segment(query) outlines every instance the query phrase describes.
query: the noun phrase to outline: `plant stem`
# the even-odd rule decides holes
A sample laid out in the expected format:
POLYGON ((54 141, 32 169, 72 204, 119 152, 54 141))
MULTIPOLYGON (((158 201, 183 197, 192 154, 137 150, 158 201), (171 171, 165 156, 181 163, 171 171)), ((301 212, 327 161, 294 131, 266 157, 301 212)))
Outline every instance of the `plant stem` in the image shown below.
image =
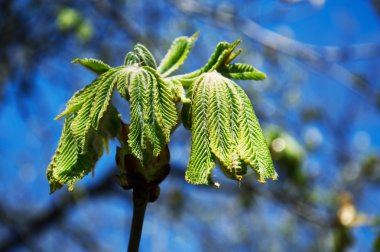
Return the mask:
POLYGON ((149 200, 149 190, 145 188, 134 188, 133 191, 133 216, 129 241, 128 252, 138 252, 139 248, 142 230, 144 219, 146 207, 149 200))

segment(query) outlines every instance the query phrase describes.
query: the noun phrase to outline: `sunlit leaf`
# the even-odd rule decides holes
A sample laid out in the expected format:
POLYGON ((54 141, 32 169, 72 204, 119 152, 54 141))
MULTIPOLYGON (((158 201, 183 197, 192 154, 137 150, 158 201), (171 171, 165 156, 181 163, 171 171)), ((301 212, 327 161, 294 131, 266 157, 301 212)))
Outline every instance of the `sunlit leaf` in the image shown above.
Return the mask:
POLYGON ((171 46, 156 71, 164 77, 168 76, 175 71, 184 63, 187 58, 189 53, 199 34, 200 33, 196 33, 190 37, 185 36, 176 38, 173 42, 171 46))
POLYGON ((70 128, 72 122, 75 115, 73 114, 66 118, 58 148, 55 155, 53 156, 52 161, 49 165, 47 172, 47 176, 50 184, 50 189, 51 193, 63 186, 65 184, 69 185, 69 189, 72 190, 75 183, 81 179, 92 170, 93 170, 96 162, 100 156, 99 149, 101 149, 101 142, 92 131, 93 143, 86 146, 86 150, 82 151, 77 144, 70 128))
POLYGON ((129 137, 129 143, 133 154, 141 160, 144 158, 144 152, 152 150, 154 156, 158 155, 162 149, 165 143, 169 142, 171 130, 177 122, 177 111, 175 106, 173 94, 169 84, 164 81, 153 68, 147 67, 136 68, 129 78, 128 89, 130 98, 131 118, 129 137))
POLYGON ((262 80, 266 79, 266 74, 256 69, 250 65, 241 63, 234 63, 236 64, 231 64, 224 66, 220 69, 217 70, 220 72, 226 77, 234 79, 245 80, 262 80))
POLYGON ((240 42, 240 39, 231 44, 227 42, 220 42, 216 47, 213 53, 206 64, 200 69, 187 74, 177 76, 173 77, 177 79, 183 84, 184 87, 188 88, 195 79, 203 73, 207 72, 211 72, 218 69, 226 64, 228 64, 232 57, 236 57, 233 53, 234 50, 240 42))
POLYGON ((67 102, 65 110, 55 118, 55 120, 60 119, 60 118, 76 111, 80 109, 83 104, 84 103, 92 96, 95 88, 96 88, 96 84, 93 83, 88 85, 84 88, 76 92, 68 102, 67 102))
POLYGON ((116 81, 116 73, 118 69, 111 69, 97 78, 93 83, 94 89, 82 105, 72 123, 71 128, 73 135, 77 142, 80 149, 83 149, 86 143, 86 139, 88 134, 92 127, 95 129, 97 129, 98 124, 109 104, 112 93, 115 87, 116 81))
POLYGON ((84 59, 77 58, 72 61, 72 63, 77 63, 85 67, 90 70, 99 75, 104 73, 110 69, 111 69, 111 67, 103 62, 99 60, 90 58, 82 58, 84 59))
POLYGON ((189 182, 193 184, 214 184, 211 177, 215 162, 211 151, 209 137, 207 127, 207 114, 206 112, 208 107, 207 98, 210 91, 210 85, 200 85, 200 84, 205 76, 200 76, 194 84, 192 100, 193 102, 192 109, 193 113, 192 120, 192 128, 191 126, 192 134, 190 158, 185 178, 189 182))

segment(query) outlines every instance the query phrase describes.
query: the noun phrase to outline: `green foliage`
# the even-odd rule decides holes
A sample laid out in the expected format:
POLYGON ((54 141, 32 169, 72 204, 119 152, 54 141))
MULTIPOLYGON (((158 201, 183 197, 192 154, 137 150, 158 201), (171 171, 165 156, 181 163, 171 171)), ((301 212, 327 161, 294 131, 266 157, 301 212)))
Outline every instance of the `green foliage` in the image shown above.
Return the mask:
POLYGON ((132 155, 140 162, 138 170, 150 167, 150 171, 156 169, 153 160, 159 159, 163 152, 168 152, 166 145, 170 140, 171 131, 180 123, 175 102, 182 102, 182 122, 192 133, 192 139, 190 159, 185 179, 194 184, 204 184, 219 185, 212 181, 212 171, 217 161, 227 177, 240 181, 246 172, 246 165, 251 166, 257 173, 261 182, 268 178, 275 179, 277 178, 263 134, 248 97, 240 87, 230 79, 246 79, 261 80, 266 78, 265 74, 246 64, 239 63, 231 64, 229 63, 239 55, 240 50, 234 51, 240 41, 232 43, 222 42, 217 45, 214 52, 204 67, 188 74, 169 76, 184 63, 199 33, 197 33, 190 37, 180 37, 175 40, 158 67, 154 58, 147 48, 139 43, 126 55, 123 66, 113 68, 99 60, 91 59, 76 59, 72 63, 78 63, 99 75, 93 82, 74 94, 67 104, 65 109, 56 119, 66 117, 60 143, 47 172, 52 192, 66 183, 71 190, 74 184, 95 167, 96 161, 100 158, 109 138, 117 137, 128 155, 132 155), (122 123, 118 112, 111 104, 112 95, 116 89, 130 104, 130 121, 127 127, 127 133, 120 133, 122 123), (187 94, 183 88, 188 88, 187 94))
POLYGON ((73 134, 71 127, 73 122, 76 117, 76 113, 72 113, 66 117, 62 133, 56 153, 53 157, 51 162, 47 170, 47 175, 50 185, 50 189, 51 193, 60 188, 65 184, 69 185, 69 190, 72 190, 75 183, 81 179, 87 174, 94 169, 96 163, 103 153, 103 148, 108 146, 107 145, 108 138, 115 137, 118 133, 120 125, 119 116, 115 108, 111 107, 109 112, 98 131, 92 130, 89 132, 88 141, 84 147, 80 147, 73 134))

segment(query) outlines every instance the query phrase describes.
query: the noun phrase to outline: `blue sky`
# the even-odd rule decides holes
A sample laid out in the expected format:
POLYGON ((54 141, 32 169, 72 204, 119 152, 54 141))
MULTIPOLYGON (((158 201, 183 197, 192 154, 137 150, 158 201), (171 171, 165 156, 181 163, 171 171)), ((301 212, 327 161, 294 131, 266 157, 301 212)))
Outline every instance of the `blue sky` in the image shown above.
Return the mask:
MULTIPOLYGON (((53 196, 48 196, 49 189, 45 174, 45 170, 56 147, 62 126, 62 121, 53 121, 54 116, 62 110, 66 101, 76 89, 91 81, 95 77, 78 66, 69 65, 69 60, 78 57, 84 57, 94 52, 74 50, 68 45, 55 58, 43 60, 33 78, 35 86, 30 96, 24 97, 22 103, 29 113, 25 116, 19 112, 19 94, 14 83, 7 83, 3 103, 0 109, 0 154, 3 166, 0 172, 2 200, 13 207, 22 209, 26 205, 31 205, 30 213, 37 213, 57 200, 64 192, 60 191, 53 196), (58 73, 58 76, 49 76, 50 72, 58 73), (53 78, 57 78, 57 83, 52 82, 53 78)), ((268 15, 278 1, 268 1, 263 0, 250 3, 243 1, 222 1, 229 4, 240 3, 245 7, 242 11, 244 17, 252 18, 263 27, 290 37, 304 43, 319 46, 343 46, 361 43, 380 43, 380 19, 376 14, 369 1, 361 0, 352 0, 300 1, 305 2, 283 7, 282 15, 268 15)), ((370 149, 379 154, 380 141, 379 124, 380 126, 379 111, 363 102, 362 98, 335 80, 330 79, 320 73, 310 73, 299 87, 301 105, 315 104, 325 106, 331 115, 344 113, 348 103, 357 103, 360 111, 359 120, 350 122, 354 125, 349 133, 352 145, 356 137, 371 142, 366 150, 370 149)), ((147 219, 142 248, 146 251, 152 251, 152 243, 160 239, 173 251, 195 251, 203 245, 197 242, 197 224, 192 229, 183 225, 191 225, 191 217, 180 223, 161 223, 153 217, 147 219), (153 234, 163 224, 168 231, 158 235, 153 234)), ((118 222, 127 223, 125 210, 126 204, 113 199, 107 201, 115 206, 104 206, 104 211, 114 218, 108 228, 114 227, 103 231, 116 247, 125 247, 126 227, 118 222)), ((201 32, 199 46, 208 45, 206 51, 208 56, 214 46, 211 42, 225 36, 229 39, 238 36, 239 32, 234 33, 227 31, 211 30, 207 23, 199 21, 194 29, 201 32), (214 35, 210 40, 208 34, 214 35)), ((188 153, 189 139, 183 140, 183 134, 188 134, 181 129, 173 136, 172 151, 172 160, 179 166, 186 166, 187 158, 183 158, 183 153, 188 153), (180 149, 187 143, 187 150, 180 149)), ((358 60, 341 64, 354 72, 360 72, 370 76, 378 76, 378 70, 369 67, 380 63, 380 59, 358 60)), ((365 251, 369 249, 376 233, 372 228, 363 227, 354 230, 358 239, 355 248, 365 251)), ((379 189, 374 186, 366 190, 370 199, 359 201, 361 210, 375 215, 379 205, 377 194, 379 189)), ((335 170, 323 170, 334 166, 327 164, 328 160, 325 154, 329 151, 328 140, 322 146, 328 148, 314 153, 310 159, 316 160, 324 176, 334 174, 335 170)), ((114 150, 101 161, 97 168, 95 178, 87 177, 77 187, 93 183, 97 176, 110 172, 108 168, 113 162, 114 150)), ((87 214, 96 216, 99 204, 87 205, 81 217, 81 210, 75 211, 71 217, 74 223, 80 223, 74 218, 84 218, 86 223, 91 223, 91 218, 87 214)), ((211 196, 206 194, 199 196, 198 188, 187 185, 183 188, 193 197, 200 197, 204 200, 211 196)), ((265 63, 266 59, 262 58, 264 72, 280 76, 284 73, 276 72, 265 63)), ((263 94, 273 105, 277 111, 281 110, 277 105, 277 95, 263 94)), ((309 125, 318 128, 325 140, 329 137, 321 124, 309 125)), ((298 132, 298 128, 289 129, 301 143, 303 132, 298 132)), ((149 211, 165 212, 165 209, 155 204, 149 211)), ((295 66, 301 71, 310 68, 296 61, 295 66)), ((252 46, 248 38, 243 38, 242 48, 252 46)), ((188 68, 195 68, 194 62, 199 62, 190 56, 188 68)), ((172 188, 172 184, 179 183, 174 180, 170 185, 163 185, 163 190, 172 188)), ((221 229, 225 228, 231 223, 223 219, 221 229)), ((374 82, 374 89, 379 92, 380 83, 374 82)), ((45 241, 54 244, 54 237, 45 241)), ((287 66, 282 66, 280 70, 287 71, 287 66)), ((182 35, 169 33, 174 37, 182 35)), ((279 215, 285 213, 278 209, 279 215)), ((207 58, 206 54, 200 58, 207 58)), ((217 201, 224 201, 220 197, 217 201)))

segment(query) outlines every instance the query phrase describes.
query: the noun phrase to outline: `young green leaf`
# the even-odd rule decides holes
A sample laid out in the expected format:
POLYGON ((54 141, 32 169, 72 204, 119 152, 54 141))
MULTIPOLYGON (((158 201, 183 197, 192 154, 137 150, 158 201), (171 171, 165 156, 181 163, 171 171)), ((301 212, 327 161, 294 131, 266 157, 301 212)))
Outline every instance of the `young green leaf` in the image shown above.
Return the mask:
POLYGON ((237 151, 241 159, 255 169, 259 176, 259 181, 264 183, 266 178, 277 179, 277 174, 274 169, 269 150, 263 133, 249 99, 242 89, 236 84, 234 84, 234 88, 238 91, 240 104, 239 125, 239 134, 237 151))
MULTIPOLYGON (((55 155, 53 156, 52 161, 49 165, 47 172, 47 176, 49 181, 51 194, 65 184, 69 185, 69 190, 72 190, 75 183, 81 179, 92 170, 101 154, 99 151, 101 143, 98 139, 94 139, 93 144, 87 146, 86 150, 82 153, 77 144, 70 128, 72 122, 75 116, 73 113, 66 118, 58 148, 55 155)), ((95 134, 91 135, 96 138, 95 134)))
POLYGON ((266 74, 256 69, 250 65, 242 63, 237 63, 233 64, 226 65, 218 69, 218 71, 226 77, 229 78, 243 80, 262 80, 266 79, 266 74))
POLYGON ((213 54, 211 56, 205 66, 200 69, 187 74, 172 77, 179 80, 185 88, 188 88, 195 79, 203 73, 207 72, 211 72, 223 66, 228 63, 231 59, 231 57, 235 57, 241 52, 239 51, 234 54, 233 52, 236 47, 240 42, 240 39, 231 44, 226 42, 220 42, 216 47, 213 54))
POLYGON ((93 130, 89 131, 89 140, 83 151, 78 145, 71 130, 71 125, 76 115, 75 113, 67 115, 65 121, 58 148, 49 165, 47 172, 47 176, 49 181, 51 193, 60 188, 65 184, 69 185, 69 190, 72 190, 75 183, 81 179, 91 171, 93 171, 96 163, 102 154, 104 147, 108 147, 108 139, 116 137, 119 133, 120 127, 120 116, 116 109, 111 105, 104 117, 97 131, 93 130))
POLYGON ((157 67, 156 61, 150 51, 144 46, 140 44, 136 44, 133 51, 135 52, 138 57, 139 57, 140 61, 144 63, 143 65, 148 66, 154 69, 158 68, 157 67))
POLYGON ((207 127, 207 113, 206 113, 208 105, 207 100, 208 94, 210 90, 210 86, 206 85, 199 85, 205 76, 200 76, 194 83, 193 95, 192 98, 193 102, 192 109, 193 113, 192 120, 192 138, 190 158, 185 177, 187 181, 193 184, 213 184, 217 186, 212 180, 212 171, 215 165, 215 162, 211 151, 207 127))
POLYGON ((128 84, 130 81, 130 76, 136 68, 134 65, 129 65, 131 66, 123 67, 119 67, 119 71, 117 73, 117 81, 116 86, 117 90, 123 98, 129 101, 128 84))
POLYGON ((218 79, 218 73, 214 72, 206 75, 201 84, 209 86, 209 92, 207 96, 207 108, 206 113, 207 129, 209 136, 211 150, 224 166, 229 167, 231 164, 231 154, 234 147, 233 143, 231 123, 231 114, 230 105, 228 102, 228 91, 225 85, 219 77, 218 79))
POLYGON ((227 64, 230 59, 231 61, 230 57, 234 50, 238 45, 240 42, 240 40, 236 40, 234 43, 230 44, 225 42, 225 44, 220 43, 220 48, 218 51, 218 46, 216 52, 214 53, 209 61, 209 62, 202 70, 202 72, 211 72, 215 70, 222 65, 227 64))
POLYGON ((137 64, 139 66, 147 66, 151 67, 154 69, 158 68, 157 67, 156 62, 153 56, 149 50, 144 46, 140 44, 136 44, 134 47, 133 51, 127 53, 124 61, 124 65, 128 66, 129 65, 137 64))
POLYGON ((76 63, 80 64, 90 70, 99 75, 111 69, 111 67, 100 60, 89 58, 82 58, 84 59, 76 58, 78 59, 74 59, 71 63, 76 63))
POLYGON ((158 120, 158 122, 165 136, 166 142, 169 142, 170 134, 172 129, 177 123, 178 119, 178 115, 176 107, 174 101, 175 97, 172 91, 170 84, 165 81, 154 69, 147 67, 143 68, 148 71, 151 75, 156 84, 153 90, 154 100, 154 108, 155 114, 158 120))
POLYGON ((91 121, 92 123, 92 127, 97 130, 100 122, 104 114, 107 110, 110 104, 111 99, 115 88, 118 81, 119 76, 116 72, 111 74, 104 79, 102 83, 99 83, 94 98, 90 114, 91 121))
POLYGON ((177 122, 177 113, 172 92, 169 84, 165 82, 153 68, 146 66, 137 68, 129 77, 128 89, 130 98, 130 106, 131 120, 128 139, 132 153, 142 161, 144 158, 144 153, 152 151, 153 155, 156 156, 160 153, 165 143, 169 142, 169 139, 171 130, 177 122))
POLYGON ((91 84, 95 86, 90 94, 86 98, 86 99, 79 110, 72 123, 71 126, 72 133, 79 147, 83 152, 87 137, 92 125, 96 129, 99 122, 104 112, 108 105, 110 100, 110 96, 112 93, 115 85, 114 84, 115 72, 118 70, 114 68, 101 75, 91 84), (94 120, 94 123, 91 122, 94 120))
POLYGON ((137 54, 133 51, 129 52, 128 52, 125 57, 124 61, 124 65, 127 66, 136 64, 137 65, 139 64, 140 60, 137 54))
POLYGON ((168 76, 179 68, 184 63, 187 58, 189 53, 199 34, 198 32, 189 37, 184 36, 176 38, 173 42, 171 46, 158 67, 156 71, 164 77, 168 76))
POLYGON ((173 78, 165 78, 164 81, 169 84, 170 84, 172 91, 171 91, 174 95, 174 101, 176 102, 180 102, 184 104, 192 102, 186 97, 186 95, 184 89, 181 82, 177 79, 173 78))
POLYGON ((67 102, 65 110, 55 118, 55 120, 59 119, 70 114, 79 110, 85 101, 89 99, 94 92, 95 87, 96 89, 96 84, 92 83, 91 83, 84 88, 76 92, 68 102, 67 102))

